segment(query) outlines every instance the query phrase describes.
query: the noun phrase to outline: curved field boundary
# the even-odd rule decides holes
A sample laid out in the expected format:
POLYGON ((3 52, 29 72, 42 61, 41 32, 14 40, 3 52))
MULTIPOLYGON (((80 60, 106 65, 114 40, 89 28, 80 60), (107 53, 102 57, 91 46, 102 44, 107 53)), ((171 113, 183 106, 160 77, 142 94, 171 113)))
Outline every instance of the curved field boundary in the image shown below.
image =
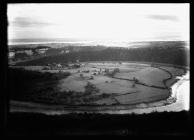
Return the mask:
MULTIPOLYGON (((49 110, 53 108, 60 108, 63 110, 61 111, 66 111, 70 113, 71 112, 75 112, 72 110, 77 109, 77 111, 99 111, 116 109, 117 110, 125 110, 137 108, 143 108, 136 106, 140 104, 144 104, 147 106, 146 108, 150 106, 145 104, 150 104, 152 103, 152 101, 150 102, 135 103, 127 104, 120 104, 115 100, 116 102, 116 104, 114 105, 91 105, 93 104, 87 105, 88 104, 82 105, 57 105, 53 106, 40 104, 39 105, 44 108, 43 106, 45 106, 45 108, 49 109, 49 110), (91 107, 93 108, 90 108, 91 107)), ((170 90, 171 89, 167 87, 166 82, 174 77, 172 75, 169 71, 158 66, 153 66, 163 71, 167 72, 170 76, 167 78, 163 80, 164 86, 166 87, 161 87, 153 85, 148 85, 144 83, 138 82, 135 83, 138 84, 150 87, 158 88, 162 89, 166 89, 170 90)), ((34 108, 34 104, 36 107, 36 103, 29 103, 29 108, 34 108)), ((13 106, 14 107, 20 106, 20 102, 19 100, 16 104, 12 104, 13 106)), ((123 80, 134 81, 133 79, 117 78, 118 79, 123 80)), ((163 100, 164 99, 154 100, 153 103, 159 101, 163 100)), ((128 94, 133 94, 131 93, 123 93, 125 94, 117 95, 120 96, 128 94)), ((116 95, 117 96, 116 94, 114 97, 113 95, 114 100, 116 95)), ((164 104, 160 106, 165 106, 164 104)), ((117 77, 112 77, 115 78, 117 77)), ((142 107, 144 108, 146 107, 142 107)))
MULTIPOLYGON (((160 66, 164 66, 178 68, 184 70, 184 72, 185 74, 188 69, 189 71, 189 66, 184 66, 172 64, 165 63, 149 62, 144 61, 140 62, 134 61, 121 61, 124 62, 133 63, 140 64, 138 63, 143 64, 147 64, 152 65, 153 63, 153 66, 149 66, 147 67, 152 67, 157 68, 167 73, 168 73, 169 77, 163 80, 164 87, 162 87, 154 85, 149 85, 145 83, 139 82, 139 81, 135 83, 137 84, 149 87, 163 89, 170 89, 166 84, 167 81, 172 79, 173 77, 172 73, 169 71, 165 69, 160 67, 160 66)), ((111 76, 111 78, 113 78, 121 80, 134 81, 133 79, 118 78, 118 77, 111 76)), ((101 61, 89 61, 89 63, 96 62, 103 62, 101 61)), ((111 62, 113 63, 118 61, 102 61, 105 62, 111 62)), ((120 62, 119 60, 118 62, 120 62)))
POLYGON ((137 84, 149 87, 163 89, 169 89, 169 88, 166 84, 167 81, 172 79, 173 77, 171 73, 167 70, 159 67, 155 67, 153 68, 157 68, 161 70, 166 72, 167 74, 168 72, 169 77, 163 80, 163 83, 165 87, 158 86, 154 85, 149 85, 145 83, 137 81, 136 83, 135 80, 131 79, 120 78, 112 76, 110 77, 112 78, 122 80, 133 81, 137 84))
POLYGON ((167 81, 172 79, 173 77, 172 73, 167 70, 160 67, 155 67, 157 68, 163 71, 164 71, 169 74, 170 77, 163 80, 164 86, 168 89, 169 88, 166 84, 167 81))
POLYGON ((97 63, 104 63, 102 62, 107 63, 119 63, 120 62, 125 63, 129 63, 144 64, 151 65, 151 64, 155 65, 164 66, 173 67, 182 69, 186 70, 184 69, 189 70, 190 69, 189 66, 185 65, 179 65, 168 63, 161 63, 157 62, 143 61, 84 61, 87 63, 94 63, 92 62, 97 63))
POLYGON ((120 78, 116 77, 112 76, 114 77, 110 77, 116 79, 129 81, 133 81, 137 84, 149 87, 157 88, 162 89, 168 89, 166 87, 162 87, 154 85, 149 85, 145 83, 139 82, 135 82, 135 80, 131 79, 120 78))

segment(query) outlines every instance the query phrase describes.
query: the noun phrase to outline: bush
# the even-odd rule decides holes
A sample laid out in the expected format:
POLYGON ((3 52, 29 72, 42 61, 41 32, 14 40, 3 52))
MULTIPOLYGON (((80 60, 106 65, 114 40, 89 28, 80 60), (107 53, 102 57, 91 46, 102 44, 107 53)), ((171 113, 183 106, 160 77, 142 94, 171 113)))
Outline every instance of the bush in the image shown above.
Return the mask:
POLYGON ((94 84, 93 84, 89 82, 88 82, 86 86, 85 87, 85 93, 88 94, 94 94, 100 91, 99 90, 94 84))

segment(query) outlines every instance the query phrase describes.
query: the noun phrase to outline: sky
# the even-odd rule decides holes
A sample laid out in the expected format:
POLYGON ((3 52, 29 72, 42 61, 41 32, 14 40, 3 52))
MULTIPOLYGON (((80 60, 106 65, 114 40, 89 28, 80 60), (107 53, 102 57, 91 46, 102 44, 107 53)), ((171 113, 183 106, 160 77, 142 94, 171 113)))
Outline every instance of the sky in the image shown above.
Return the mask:
POLYGON ((8 39, 49 38, 65 38, 89 40, 106 41, 138 41, 165 40, 163 41, 172 40, 178 40, 189 41, 189 33, 190 27, 189 22, 189 10, 190 6, 186 3, 178 4, 112 4, 73 4, 67 3, 65 4, 8 4, 8 10, 7 14, 8 18, 8 39))

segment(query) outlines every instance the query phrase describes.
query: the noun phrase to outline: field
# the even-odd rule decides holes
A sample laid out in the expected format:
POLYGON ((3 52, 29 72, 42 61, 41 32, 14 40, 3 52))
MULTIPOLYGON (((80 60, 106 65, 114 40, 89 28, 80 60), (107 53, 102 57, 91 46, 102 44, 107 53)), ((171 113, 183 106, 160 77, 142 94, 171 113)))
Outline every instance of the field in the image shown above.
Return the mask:
MULTIPOLYGON (((50 101, 55 100, 56 103, 66 105, 91 105, 100 106, 123 105, 131 105, 144 103, 148 103, 156 101, 163 100, 167 99, 171 94, 170 88, 173 83, 177 81, 175 76, 180 76, 184 74, 184 70, 183 69, 161 65, 154 66, 150 64, 133 63, 123 62, 84 62, 80 63, 80 67, 76 68, 65 68, 58 70, 43 70, 43 66, 25 66, 25 69, 28 70, 38 71, 42 73, 48 72, 51 73, 70 73, 70 75, 66 77, 59 79, 56 85, 55 89, 57 93, 57 97, 53 97, 56 96, 51 94, 46 98, 50 98, 46 102, 50 103, 50 101)), ((45 98, 43 94, 41 96, 45 98)))

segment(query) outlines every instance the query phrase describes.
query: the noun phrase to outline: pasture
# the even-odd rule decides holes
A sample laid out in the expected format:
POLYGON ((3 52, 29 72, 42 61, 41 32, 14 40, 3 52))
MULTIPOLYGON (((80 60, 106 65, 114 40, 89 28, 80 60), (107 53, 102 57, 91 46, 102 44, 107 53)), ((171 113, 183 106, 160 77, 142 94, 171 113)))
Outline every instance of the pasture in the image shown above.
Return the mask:
MULTIPOLYGON (((72 74, 66 78, 60 80, 57 87, 60 92, 64 94, 67 92, 76 92, 70 97, 75 101, 70 103, 78 105, 80 104, 103 105, 119 105, 117 104, 125 105, 152 102, 165 99, 169 97, 171 93, 169 89, 172 83, 176 82, 176 76, 184 74, 184 70, 176 68, 167 66, 163 66, 153 67, 149 64, 132 63, 102 62, 84 62, 80 68, 66 69, 60 71, 65 72, 69 72, 72 74), (88 83, 94 86, 97 92, 92 92, 92 88, 90 94, 84 94, 86 87, 88 83), (112 74, 111 74, 116 68, 120 70, 112 74)), ((44 70, 51 72, 57 72, 57 70, 44 70)))

